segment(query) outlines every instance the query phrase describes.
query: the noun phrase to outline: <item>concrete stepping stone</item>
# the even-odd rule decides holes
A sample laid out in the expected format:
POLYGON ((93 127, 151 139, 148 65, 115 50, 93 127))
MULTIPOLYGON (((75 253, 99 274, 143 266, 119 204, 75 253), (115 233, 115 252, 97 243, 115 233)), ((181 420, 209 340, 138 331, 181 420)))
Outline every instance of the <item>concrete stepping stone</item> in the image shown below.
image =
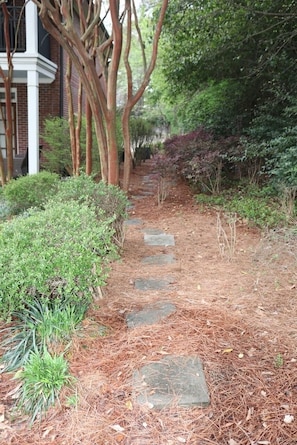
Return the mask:
POLYGON ((139 190, 139 195, 142 196, 152 196, 155 194, 151 191, 147 190, 139 190))
POLYGON ((174 281, 173 279, 168 278, 160 279, 150 278, 146 279, 142 278, 137 278, 134 283, 134 285, 135 289, 143 291, 158 290, 164 290, 170 286, 174 281))
POLYGON ((189 407, 197 406, 202 407, 209 406, 210 400, 201 360, 197 357, 169 356, 164 357, 158 362, 154 362, 144 366, 133 373, 133 396, 137 403, 148 406, 155 409, 162 409, 168 407, 175 402, 178 406, 189 407))
POLYGON ((140 219, 134 218, 130 218, 132 219, 129 219, 125 221, 124 220, 124 225, 140 225, 144 222, 140 219))
POLYGON ((176 311, 176 307, 174 304, 164 301, 166 302, 158 302, 154 304, 149 305, 145 307, 141 310, 133 311, 126 316, 126 321, 128 328, 133 328, 137 326, 146 325, 152 325, 159 322, 164 318, 168 317, 168 316, 176 311))
POLYGON ((155 228, 144 228, 143 230, 144 234, 151 235, 165 235, 165 232, 163 230, 155 228))
POLYGON ((146 245, 155 246, 175 246, 175 243, 174 236, 169 234, 152 234, 144 233, 144 241, 146 245))
POLYGON ((173 255, 171 254, 158 254, 160 255, 156 255, 145 257, 141 260, 141 263, 148 265, 165 265, 175 263, 176 261, 173 255))

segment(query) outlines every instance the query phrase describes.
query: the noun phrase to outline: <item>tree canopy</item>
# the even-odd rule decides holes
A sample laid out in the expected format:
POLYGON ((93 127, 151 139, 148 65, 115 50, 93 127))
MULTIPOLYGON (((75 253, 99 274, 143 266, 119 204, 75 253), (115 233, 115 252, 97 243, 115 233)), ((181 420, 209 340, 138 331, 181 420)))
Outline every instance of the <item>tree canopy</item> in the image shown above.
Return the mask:
MULTIPOLYGON (((169 5, 162 35, 161 66, 163 81, 154 77, 155 94, 157 89, 168 101, 186 103, 185 111, 180 118, 183 122, 182 129, 186 130, 195 128, 195 115, 198 123, 209 123, 207 109, 213 113, 214 97, 219 115, 229 115, 229 126, 225 119, 224 125, 227 130, 235 129, 239 131, 249 126, 260 107, 268 103, 278 114, 288 103, 288 98, 296 93, 296 56, 297 42, 295 25, 297 12, 297 5, 295 1, 284 0, 244 1, 218 0, 214 1, 200 0, 172 0, 169 5), (203 99, 205 106, 201 117, 201 103, 203 99), (193 119, 188 120, 193 113, 193 119)), ((220 131, 222 127, 221 122, 218 126, 220 131)))

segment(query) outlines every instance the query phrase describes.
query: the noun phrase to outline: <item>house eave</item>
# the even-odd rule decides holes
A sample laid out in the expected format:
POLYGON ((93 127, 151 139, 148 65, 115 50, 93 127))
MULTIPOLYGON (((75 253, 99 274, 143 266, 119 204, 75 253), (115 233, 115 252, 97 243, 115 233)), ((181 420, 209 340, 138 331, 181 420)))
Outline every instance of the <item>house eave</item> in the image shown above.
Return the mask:
MULTIPOLYGON (((38 72, 39 76, 39 84, 50 84, 55 80, 57 71, 58 68, 56 64, 51 61, 40 54, 30 54, 26 52, 22 53, 17 53, 13 55, 12 64, 13 62, 13 83, 27 83, 27 71, 34 71, 38 72)), ((8 66, 7 61, 7 57, 5 53, 0 53, 0 65, 5 73, 7 73, 8 66)))

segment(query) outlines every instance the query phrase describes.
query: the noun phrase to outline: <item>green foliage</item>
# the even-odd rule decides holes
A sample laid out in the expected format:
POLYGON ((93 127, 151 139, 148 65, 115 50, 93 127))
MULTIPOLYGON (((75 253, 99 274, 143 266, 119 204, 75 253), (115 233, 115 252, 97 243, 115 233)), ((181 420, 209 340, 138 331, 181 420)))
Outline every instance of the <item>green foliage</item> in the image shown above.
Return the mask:
POLYGON ((262 228, 271 228, 285 222, 285 216, 281 212, 279 206, 275 203, 266 199, 254 198, 249 196, 245 197, 241 196, 242 197, 235 197, 229 202, 228 207, 229 210, 238 214, 243 218, 262 228))
MULTIPOLYGON (((151 95, 164 111, 173 131, 183 132, 194 130, 198 125, 202 125, 222 135, 235 134, 248 134, 251 126, 260 133, 276 137, 279 128, 283 126, 282 112, 288 105, 291 97, 296 98, 296 89, 297 67, 295 61, 296 38, 295 33, 296 10, 295 2, 287 1, 266 0, 262 2, 219 0, 209 2, 202 0, 194 1, 172 0, 169 4, 161 36, 158 67, 153 76, 151 95)), ((292 123, 287 120, 287 127, 292 123)))
POLYGON ((22 382, 19 392, 18 407, 20 410, 29 415, 32 422, 46 412, 56 401, 63 386, 71 383, 71 377, 68 373, 68 367, 67 363, 62 355, 52 357, 46 349, 42 352, 32 352, 22 371, 17 376, 22 382))
POLYGON ((200 204, 216 208, 221 208, 226 211, 238 214, 239 217, 245 220, 250 224, 256 225, 261 228, 273 228, 286 222, 286 216, 281 210, 280 206, 276 200, 272 189, 268 187, 261 188, 256 186, 245 186, 222 191, 219 195, 214 195, 198 194, 196 197, 196 201, 200 204))
MULTIPOLYGON (((50 117, 44 120, 44 130, 42 137, 51 149, 44 149, 42 155, 43 155, 42 168, 49 171, 56 173, 63 176, 71 175, 73 170, 72 165, 71 148, 69 127, 69 123, 67 119, 59 117, 50 117)), ((92 162, 93 172, 97 173, 100 169, 98 146, 94 129, 93 131, 93 139, 92 162)), ((81 137, 80 141, 81 145, 81 167, 85 167, 86 132, 86 121, 83 117, 82 122, 81 137)))
POLYGON ((100 221, 103 219, 109 219, 111 225, 114 230, 114 240, 121 246, 123 239, 123 223, 126 216, 126 209, 128 202, 127 198, 123 191, 117 187, 112 185, 108 185, 101 181, 98 183, 93 180, 93 178, 84 174, 79 175, 81 176, 68 178, 60 182, 58 190, 54 198, 54 202, 67 202, 70 200, 74 200, 80 203, 84 203, 87 205, 94 206, 97 216, 100 221))
POLYGON ((64 172, 72 173, 72 167, 71 148, 70 141, 69 124, 67 119, 59 117, 50 117, 44 120, 44 130, 42 136, 43 140, 48 144, 50 148, 43 150, 43 154, 42 167, 47 170, 56 173, 60 175, 64 172))
POLYGON ((112 219, 103 219, 98 223, 99 211, 92 205, 70 201, 57 203, 51 202, 46 204, 43 211, 32 209, 28 214, 3 224, 0 239, 0 301, 1 317, 4 319, 10 316, 12 312, 23 308, 25 304, 36 298, 64 298, 69 302, 79 300, 90 301, 93 287, 103 285, 107 274, 106 266, 109 259, 115 258, 116 248, 112 241, 113 231, 111 227, 112 219))
POLYGON ((271 168, 269 172, 272 178, 278 185, 293 188, 297 188, 297 126, 292 128, 289 128, 284 131, 281 136, 270 141, 272 156, 270 164, 271 168))
POLYGON ((13 371, 20 368, 28 362, 31 352, 43 351, 45 347, 49 350, 54 350, 70 340, 71 335, 82 320, 88 305, 87 301, 73 302, 68 302, 63 299, 41 300, 34 298, 32 302, 26 303, 26 305, 22 310, 16 311, 11 315, 15 323, 1 330, 1 334, 5 336, 1 344, 4 353, 1 360, 4 364, 4 371, 13 371))
MULTIPOLYGON (((58 175, 44 171, 36 174, 20 177, 20 178, 11 180, 3 189, 3 196, 6 202, 3 206, 7 205, 11 214, 18 214, 32 207, 43 207, 46 200, 56 192, 59 181, 58 175)), ((6 213, 8 208, 4 207, 6 213)))

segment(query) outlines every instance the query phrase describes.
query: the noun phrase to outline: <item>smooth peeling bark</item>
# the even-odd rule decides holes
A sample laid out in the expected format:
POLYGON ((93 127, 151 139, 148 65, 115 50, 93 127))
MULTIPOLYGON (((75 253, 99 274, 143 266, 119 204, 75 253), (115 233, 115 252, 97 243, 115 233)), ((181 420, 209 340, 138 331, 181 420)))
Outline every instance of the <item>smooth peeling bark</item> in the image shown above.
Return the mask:
POLYGON ((85 47, 76 33, 73 27, 70 26, 71 21, 69 15, 66 14, 68 22, 66 28, 61 21, 60 9, 49 0, 41 0, 43 1, 31 0, 37 5, 40 10, 40 17, 44 27, 68 54, 80 77, 85 91, 89 101, 93 116, 96 135, 98 142, 101 170, 101 175, 104 182, 108 182, 108 152, 107 141, 103 119, 103 115, 106 115, 107 111, 105 94, 100 83, 94 64, 94 62, 87 52, 85 47))
POLYGON ((119 1, 110 0, 109 3, 112 25, 113 49, 108 70, 107 85, 107 94, 106 98, 107 108, 106 121, 107 127, 109 172, 108 178, 108 182, 113 185, 119 185, 119 172, 118 151, 116 133, 116 120, 117 100, 116 96, 117 90, 117 80, 118 72, 122 49, 122 25, 119 19, 119 1))
POLYGON ((92 144, 93 140, 92 129, 92 113, 90 105, 88 100, 87 98, 85 104, 86 126, 86 173, 87 175, 91 175, 92 171, 92 144))
POLYGON ((68 121, 69 125, 70 143, 71 147, 72 169, 72 174, 75 175, 77 174, 76 157, 76 140, 74 116, 73 99, 72 93, 71 86, 72 63, 70 57, 67 58, 66 79, 66 92, 68 104, 68 121))
POLYGON ((123 114, 122 117, 122 128, 124 144, 124 161, 123 184, 123 190, 128 193, 132 166, 131 142, 131 138, 129 126, 129 121, 131 112, 129 109, 125 109, 123 114))
POLYGON ((124 52, 124 62, 126 71, 127 83, 127 100, 123 110, 122 121, 122 127, 124 142, 125 157, 124 168, 124 176, 123 187, 126 192, 129 188, 129 184, 131 171, 131 164, 130 160, 131 156, 131 141, 129 125, 129 120, 132 109, 141 99, 150 81, 150 77, 155 67, 157 56, 159 40, 168 4, 168 0, 163 0, 153 40, 152 51, 149 65, 147 66, 144 49, 144 45, 138 23, 135 5, 133 0, 133 11, 142 52, 145 73, 141 84, 137 91, 133 95, 133 80, 131 67, 129 61, 129 57, 131 42, 132 25, 131 14, 131 0, 126 0, 127 10, 127 31, 126 46, 124 52))

